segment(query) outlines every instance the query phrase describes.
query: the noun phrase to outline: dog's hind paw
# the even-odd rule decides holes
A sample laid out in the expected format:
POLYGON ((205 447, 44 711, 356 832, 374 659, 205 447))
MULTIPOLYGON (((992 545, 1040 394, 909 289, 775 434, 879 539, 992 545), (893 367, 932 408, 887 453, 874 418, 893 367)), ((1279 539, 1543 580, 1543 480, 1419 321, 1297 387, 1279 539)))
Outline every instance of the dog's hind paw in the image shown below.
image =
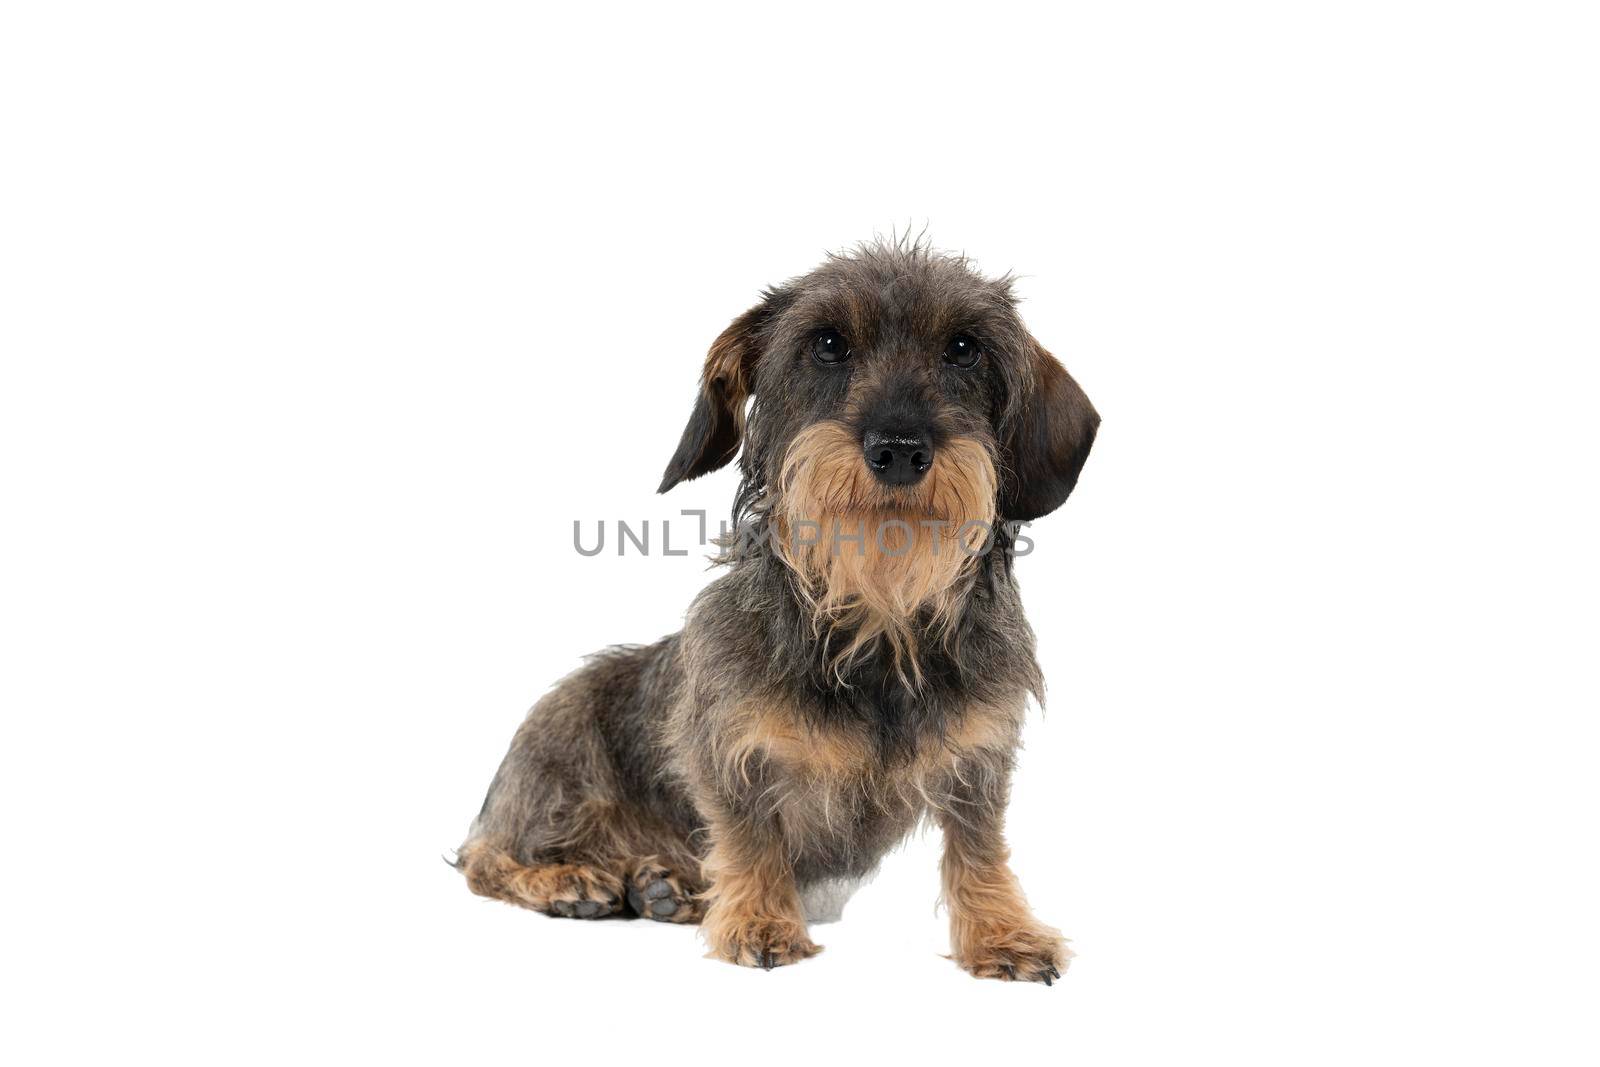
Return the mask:
POLYGON ((626 893, 628 905, 639 916, 662 922, 683 923, 696 923, 701 916, 702 906, 693 893, 684 887, 679 879, 664 867, 657 864, 647 864, 639 869, 630 880, 626 893))
POLYGON ((619 880, 608 872, 577 863, 543 869, 543 906, 538 909, 554 917, 582 919, 597 919, 613 914, 622 908, 622 887, 619 880))

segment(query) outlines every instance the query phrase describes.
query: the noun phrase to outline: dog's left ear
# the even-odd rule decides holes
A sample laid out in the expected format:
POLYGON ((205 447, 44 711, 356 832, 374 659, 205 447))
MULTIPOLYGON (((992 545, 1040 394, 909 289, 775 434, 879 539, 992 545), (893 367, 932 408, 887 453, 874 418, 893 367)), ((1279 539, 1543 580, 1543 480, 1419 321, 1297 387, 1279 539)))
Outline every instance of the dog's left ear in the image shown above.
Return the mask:
POLYGON ((737 455, 742 438, 747 400, 754 392, 755 367, 762 348, 764 328, 789 302, 792 296, 784 289, 767 290, 761 303, 736 318, 712 343, 705 362, 699 394, 676 451, 666 469, 658 492, 665 493, 681 481, 692 479, 723 467, 737 455))
POLYGON ((1006 469, 998 507, 1003 519, 1026 521, 1040 518, 1062 505, 1074 488, 1092 445, 1101 419, 1086 395, 1058 360, 1034 340, 1029 358, 1030 364, 1019 407, 1001 444, 1006 469))

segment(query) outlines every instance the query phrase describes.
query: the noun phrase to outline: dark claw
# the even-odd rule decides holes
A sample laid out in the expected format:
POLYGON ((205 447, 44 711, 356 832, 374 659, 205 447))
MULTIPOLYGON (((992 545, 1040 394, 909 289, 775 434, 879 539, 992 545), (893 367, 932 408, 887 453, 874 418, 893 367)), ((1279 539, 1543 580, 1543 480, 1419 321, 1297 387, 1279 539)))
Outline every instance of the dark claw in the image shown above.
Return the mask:
POLYGON ((1059 980, 1061 978, 1061 974, 1055 965, 1049 965, 1049 972, 1052 977, 1059 980))
POLYGON ((1047 971, 1041 975, 1041 979, 1047 987, 1052 985, 1052 979, 1049 973, 1047 971))
POLYGON ((1016 980, 1017 976, 1016 968, 1010 964, 1002 964, 1001 968, 1008 980, 1016 980))
POLYGON ((760 959, 760 964, 762 968, 769 971, 776 966, 776 959, 774 953, 770 950, 763 950, 760 959))

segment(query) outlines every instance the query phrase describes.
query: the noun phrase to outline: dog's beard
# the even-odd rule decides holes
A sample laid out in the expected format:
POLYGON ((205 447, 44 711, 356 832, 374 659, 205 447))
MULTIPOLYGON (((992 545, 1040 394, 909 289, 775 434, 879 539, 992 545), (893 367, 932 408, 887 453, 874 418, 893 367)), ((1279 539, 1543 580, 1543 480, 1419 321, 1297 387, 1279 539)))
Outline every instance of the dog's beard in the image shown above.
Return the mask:
POLYGON ((824 421, 803 430, 789 447, 781 472, 775 512, 775 551, 793 571, 835 675, 841 678, 853 659, 879 641, 887 641, 902 679, 920 684, 916 653, 919 632, 942 639, 950 635, 978 554, 989 546, 995 514, 996 470, 990 450, 973 437, 955 437, 937 448, 931 468, 917 485, 895 488, 880 485, 865 465, 858 437, 840 422, 824 421))

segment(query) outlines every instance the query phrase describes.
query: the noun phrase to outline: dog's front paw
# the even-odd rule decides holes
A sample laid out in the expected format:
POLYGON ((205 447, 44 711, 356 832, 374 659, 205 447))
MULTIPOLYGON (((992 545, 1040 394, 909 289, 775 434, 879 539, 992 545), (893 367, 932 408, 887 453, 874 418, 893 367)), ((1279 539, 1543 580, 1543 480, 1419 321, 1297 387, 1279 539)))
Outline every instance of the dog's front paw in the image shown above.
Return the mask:
POLYGON ((974 976, 1012 981, 1041 981, 1048 985, 1061 976, 1073 955, 1058 931, 1042 926, 1029 926, 1004 929, 991 929, 974 935, 952 955, 952 959, 974 976))
POLYGON ((810 940, 804 924, 790 919, 775 917, 753 917, 732 923, 718 923, 708 929, 712 956, 736 964, 767 969, 799 962, 817 954, 823 948, 810 940))

